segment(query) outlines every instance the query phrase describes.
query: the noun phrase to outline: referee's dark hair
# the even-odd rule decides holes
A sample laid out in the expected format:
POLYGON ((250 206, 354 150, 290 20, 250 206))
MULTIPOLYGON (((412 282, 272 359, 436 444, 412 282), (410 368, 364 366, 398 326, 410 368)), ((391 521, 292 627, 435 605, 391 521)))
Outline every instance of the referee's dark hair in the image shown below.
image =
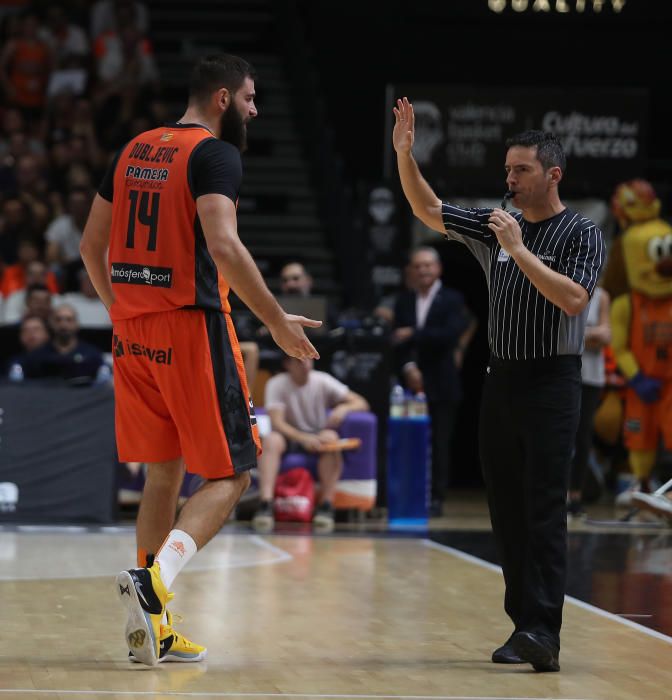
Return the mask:
POLYGON ((506 139, 505 145, 507 149, 515 146, 530 147, 537 146, 537 157, 545 171, 552 167, 559 167, 564 174, 566 167, 566 158, 561 141, 552 133, 539 130, 528 130, 506 139))
POLYGON ((233 94, 240 88, 246 78, 255 79, 256 75, 254 68, 245 60, 237 56, 229 54, 209 54, 199 60, 192 70, 189 86, 189 103, 203 104, 207 101, 213 92, 223 87, 233 94))

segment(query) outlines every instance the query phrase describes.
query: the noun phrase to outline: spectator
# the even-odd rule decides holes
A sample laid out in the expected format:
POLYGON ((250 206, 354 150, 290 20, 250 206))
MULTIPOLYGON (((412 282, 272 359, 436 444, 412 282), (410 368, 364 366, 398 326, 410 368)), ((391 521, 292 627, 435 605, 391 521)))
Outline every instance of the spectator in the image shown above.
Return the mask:
POLYGON ((132 85, 136 87, 156 82, 159 78, 151 45, 133 21, 132 13, 127 4, 119 3, 117 10, 117 26, 99 35, 95 40, 94 53, 96 58, 98 79, 109 86, 115 85, 119 88, 124 85, 132 85))
POLYGON ((394 323, 394 312, 398 297, 407 291, 413 291, 412 272, 410 260, 403 268, 403 289, 399 290, 395 293, 387 294, 379 298, 372 312, 373 317, 384 324, 388 327, 392 327, 394 323))
POLYGON ((98 349, 78 339, 78 321, 75 309, 67 304, 60 304, 54 311, 51 318, 51 324, 53 339, 42 346, 26 354, 20 364, 25 379, 56 378, 64 379, 73 384, 80 384, 107 381, 110 377, 110 371, 98 349))
POLYGON ((26 153, 32 154, 40 158, 44 156, 45 148, 42 141, 28 135, 24 118, 19 108, 6 108, 2 117, 2 128, 0 132, 0 160, 4 167, 13 167, 17 156, 26 153))
POLYGON ((580 418, 576 436, 567 506, 568 514, 577 517, 584 515, 583 500, 583 491, 585 479, 589 469, 589 461, 593 438, 594 417, 600 401, 606 380, 604 349, 611 342, 610 301, 608 293, 601 287, 597 286, 589 303, 585 332, 585 347, 582 356, 582 386, 580 418))
POLYGON ((26 288, 25 305, 25 312, 24 316, 33 315, 38 316, 48 322, 51 316, 52 310, 52 295, 47 286, 42 284, 34 284, 26 288))
MULTIPOLYGON (((301 262, 287 262, 282 268, 280 274, 280 290, 279 301, 283 306, 283 296, 309 298, 313 296, 313 279, 301 262)), ((323 323, 322 329, 326 331, 340 326, 338 313, 331 303, 327 299, 325 318, 319 318, 323 323)), ((251 319, 251 324, 256 326, 254 336, 264 348, 269 337, 268 329, 264 326, 257 326, 255 319, 251 319)), ((285 301, 286 310, 290 313, 317 318, 316 309, 304 310, 291 306, 285 301)), ((316 332, 311 329, 308 333, 316 332)))
MULTIPOLYGON (((258 462, 261 498, 261 505, 253 519, 253 527, 259 531, 270 531, 274 525, 273 504, 274 487, 282 456, 286 451, 301 451, 309 453, 320 453, 324 445, 339 440, 336 430, 349 412, 370 410, 367 401, 329 374, 313 369, 313 361, 285 357, 284 362, 285 370, 268 380, 265 389, 265 406, 271 421, 272 431, 262 438, 263 452, 258 462)), ((334 492, 342 471, 342 454, 338 451, 321 453, 318 462, 318 471, 320 486, 318 503, 313 520, 314 524, 323 531, 333 531, 334 521, 332 505, 334 492)))
MULTIPOLYGON (((304 297, 309 297, 313 295, 313 278, 308 272, 303 264, 299 262, 293 261, 284 265, 280 273, 280 286, 281 294, 288 295, 294 295, 304 297)), ((327 319, 322 319, 326 324, 329 330, 339 326, 338 317, 338 313, 331 303, 327 303, 327 319)))
POLYGON ((72 163, 68 169, 66 177, 66 187, 69 191, 75 188, 83 188, 91 191, 93 186, 93 174, 91 169, 89 166, 79 163, 72 163))
POLYGON ((31 352, 48 342, 50 338, 49 328, 44 319, 38 316, 28 315, 23 318, 20 325, 19 339, 22 347, 25 352, 31 352))
POLYGON ((128 8, 133 26, 140 32, 146 34, 149 28, 149 13, 145 3, 129 0, 97 0, 91 9, 90 18, 90 33, 94 40, 103 33, 114 31, 118 29, 117 19, 119 8, 128 8))
POLYGON ((15 172, 16 189, 19 197, 30 209, 37 231, 42 233, 52 218, 52 210, 48 195, 48 181, 44 174, 42 160, 31 154, 27 153, 17 158, 15 172))
POLYGON ((84 188, 78 187, 71 190, 68 196, 67 205, 67 212, 53 220, 45 232, 45 239, 47 243, 46 259, 49 264, 57 269, 60 275, 63 291, 75 291, 80 289, 78 274, 83 267, 79 250, 82 232, 87 219, 92 199, 90 191, 84 188))
POLYGON ((38 121, 45 102, 46 88, 52 65, 52 57, 49 47, 39 36, 39 20, 34 12, 28 11, 23 17, 20 23, 20 32, 18 36, 9 40, 0 55, 0 77, 9 103, 21 109, 24 115, 31 121, 38 121))
POLYGON ((112 324, 107 309, 100 299, 89 277, 88 273, 83 266, 78 272, 79 292, 71 292, 63 295, 63 302, 75 309, 78 317, 81 328, 110 328, 112 324))
POLYGON ((50 337, 48 325, 44 319, 38 316, 28 315, 21 322, 19 332, 19 339, 23 352, 11 358, 8 362, 8 376, 11 381, 19 381, 23 379, 23 375, 22 364, 25 360, 26 354, 35 350, 48 342, 50 337))
MULTIPOLYGON (((12 280, 5 278, 7 285, 6 290, 13 290, 2 296, 4 300, 2 322, 6 324, 18 323, 27 311, 27 289, 35 286, 46 287, 48 292, 53 293, 55 286, 55 278, 42 261, 35 259, 26 263, 24 277, 19 286, 15 287, 11 284, 12 280)), ((15 266, 8 269, 10 273, 19 266, 15 266)), ((16 275, 10 274, 16 284, 16 275)))
POLYGON ((431 515, 441 516, 446 489, 449 483, 451 462, 451 445, 454 426, 461 395, 460 371, 466 350, 476 330, 476 321, 466 306, 461 293, 443 286, 441 280, 442 267, 437 251, 429 246, 414 250, 410 260, 411 289, 401 293, 395 304, 393 342, 396 346, 396 359, 406 386, 413 394, 425 393, 431 421, 432 449, 432 492, 431 515))
POLYGON ((128 4, 120 3, 117 8, 117 29, 100 34, 94 44, 97 81, 95 96, 99 117, 98 126, 102 131, 105 142, 118 137, 126 130, 134 117, 155 95, 158 89, 158 73, 151 44, 138 30, 133 23, 133 16, 128 4), (115 119, 108 119, 108 113, 115 115, 115 119))
POLYGON ((47 10, 45 27, 41 29, 40 36, 50 49, 57 65, 62 66, 71 56, 85 58, 89 52, 89 43, 86 34, 82 28, 70 22, 63 7, 53 3, 47 10))
MULTIPOLYGON (((40 261, 41 255, 40 247, 35 238, 29 237, 21 237, 17 245, 17 262, 4 268, 4 272, 0 286, 0 292, 5 299, 16 291, 23 289, 29 284, 27 273, 28 266, 32 263, 40 261)), ((45 277, 33 278, 34 283, 43 283, 47 285, 52 293, 57 293, 59 289, 58 280, 52 272, 47 272, 45 277)))
POLYGON ((0 218, 0 272, 8 266, 16 264, 19 259, 18 252, 20 240, 34 235, 35 231, 31 210, 17 195, 9 195, 2 204, 2 210, 0 218))

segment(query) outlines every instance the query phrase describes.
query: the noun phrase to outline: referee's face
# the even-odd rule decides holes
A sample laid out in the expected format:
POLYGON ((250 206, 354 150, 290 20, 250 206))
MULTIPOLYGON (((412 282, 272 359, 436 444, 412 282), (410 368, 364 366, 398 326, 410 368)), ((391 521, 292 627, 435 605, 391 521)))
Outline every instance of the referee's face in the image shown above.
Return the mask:
POLYGON ((551 179, 537 157, 537 147, 512 146, 507 152, 505 168, 507 174, 506 181, 508 189, 515 193, 511 203, 521 210, 544 203, 548 198, 551 188, 551 179))

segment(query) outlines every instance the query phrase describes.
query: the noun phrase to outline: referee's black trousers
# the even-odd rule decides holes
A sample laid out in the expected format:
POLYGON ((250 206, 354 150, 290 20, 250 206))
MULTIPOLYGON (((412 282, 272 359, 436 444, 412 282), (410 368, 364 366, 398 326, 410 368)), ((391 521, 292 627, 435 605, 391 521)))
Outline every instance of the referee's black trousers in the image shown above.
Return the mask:
POLYGON ((505 610, 514 623, 515 631, 528 631, 543 634, 558 646, 566 584, 566 553, 567 549, 566 504, 572 454, 579 417, 581 390, 580 357, 566 355, 538 360, 506 361, 491 358, 483 389, 479 431, 480 453, 488 497, 492 527, 505 581, 505 610))

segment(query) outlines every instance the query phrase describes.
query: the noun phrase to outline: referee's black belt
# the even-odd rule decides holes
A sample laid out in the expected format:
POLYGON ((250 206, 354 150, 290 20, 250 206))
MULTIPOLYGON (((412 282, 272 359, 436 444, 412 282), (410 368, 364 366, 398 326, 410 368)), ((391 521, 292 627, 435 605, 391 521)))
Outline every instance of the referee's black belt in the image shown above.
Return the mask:
POLYGON ((581 364, 579 355, 556 355, 538 358, 510 359, 504 359, 491 355, 488 362, 489 367, 508 371, 527 372, 538 370, 551 370, 555 368, 572 367, 580 368, 581 364))

